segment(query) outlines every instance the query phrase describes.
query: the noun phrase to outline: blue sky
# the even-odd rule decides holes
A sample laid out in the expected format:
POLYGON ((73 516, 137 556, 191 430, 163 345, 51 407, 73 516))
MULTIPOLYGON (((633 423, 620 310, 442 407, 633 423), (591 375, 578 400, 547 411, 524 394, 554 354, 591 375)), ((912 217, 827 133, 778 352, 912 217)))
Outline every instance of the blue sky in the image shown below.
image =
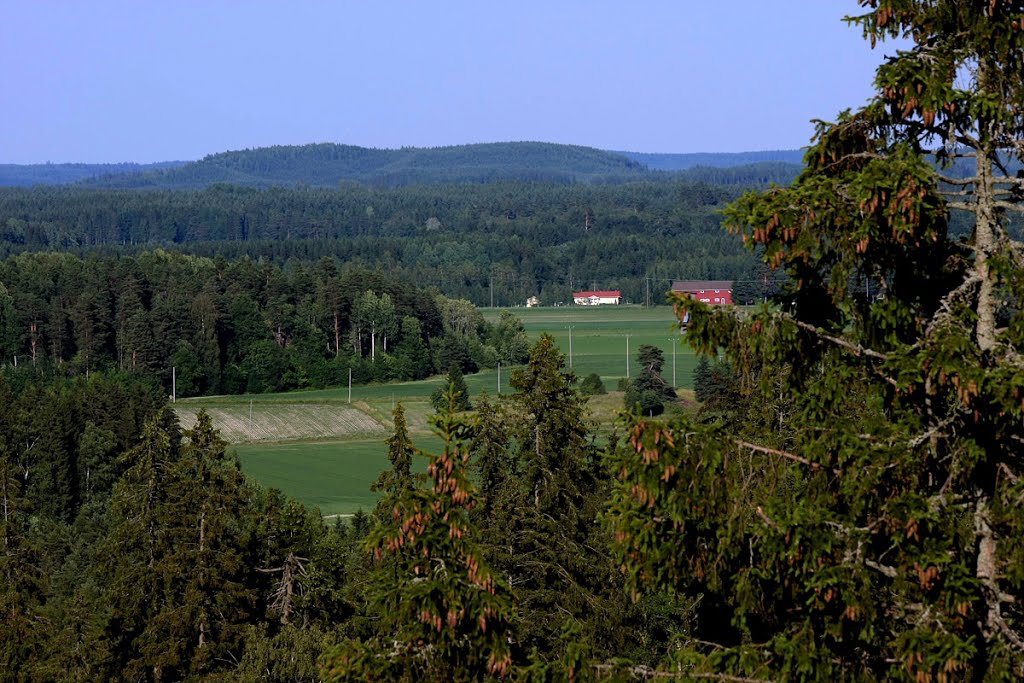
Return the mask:
POLYGON ((883 45, 874 50, 840 18, 859 9, 853 0, 740 0, 709 2, 691 0, 399 1, 388 0, 255 2, 138 0, 132 2, 9 0, 0 3, 0 163, 153 161, 196 158, 225 150, 281 144, 332 142, 387 148, 518 140, 537 140, 643 152, 741 151, 800 147, 809 140, 812 118, 832 118, 840 109, 861 105, 870 97, 873 69, 893 47, 883 45))

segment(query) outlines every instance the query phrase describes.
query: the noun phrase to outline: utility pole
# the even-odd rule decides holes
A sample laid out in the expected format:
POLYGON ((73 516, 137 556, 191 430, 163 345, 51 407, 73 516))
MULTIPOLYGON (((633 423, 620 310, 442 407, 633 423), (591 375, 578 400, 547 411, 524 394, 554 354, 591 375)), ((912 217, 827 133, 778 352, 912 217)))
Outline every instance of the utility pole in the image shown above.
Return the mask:
POLYGON ((172 403, 176 403, 176 367, 172 366, 172 392, 171 397, 172 403))
POLYGON ((626 378, 629 379, 630 377, 629 351, 629 336, 627 333, 626 338, 626 378))
POLYGON ((650 304, 650 278, 645 277, 646 296, 645 297, 645 307, 649 308, 650 304))
POLYGON ((490 308, 494 309, 494 304, 493 281, 493 275, 491 275, 489 281, 490 304, 490 308))
POLYGON ((676 376, 676 349, 678 341, 678 338, 674 338, 672 348, 673 357, 672 355, 673 365, 673 387, 678 389, 678 386, 676 376))
POLYGON ((352 371, 351 366, 348 371, 348 403, 351 403, 352 399, 352 371))
POLYGON ((500 397, 501 385, 501 365, 500 360, 497 364, 497 393, 500 397))
POLYGON ((569 368, 573 369, 572 332, 573 327, 570 325, 568 328, 568 337, 569 359, 569 368))

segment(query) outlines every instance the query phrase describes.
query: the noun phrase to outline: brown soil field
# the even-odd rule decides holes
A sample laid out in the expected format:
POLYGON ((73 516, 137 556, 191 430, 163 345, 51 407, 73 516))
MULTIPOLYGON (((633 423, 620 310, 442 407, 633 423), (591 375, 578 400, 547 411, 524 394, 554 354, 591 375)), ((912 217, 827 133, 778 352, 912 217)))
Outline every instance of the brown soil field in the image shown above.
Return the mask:
MULTIPOLYGON (((229 443, 241 443, 315 440, 363 435, 385 434, 388 428, 362 411, 349 406, 317 404, 268 404, 254 403, 250 411, 250 406, 243 404, 206 408, 215 426, 229 443)), ((179 404, 174 408, 183 428, 190 428, 195 424, 198 408, 179 404)))

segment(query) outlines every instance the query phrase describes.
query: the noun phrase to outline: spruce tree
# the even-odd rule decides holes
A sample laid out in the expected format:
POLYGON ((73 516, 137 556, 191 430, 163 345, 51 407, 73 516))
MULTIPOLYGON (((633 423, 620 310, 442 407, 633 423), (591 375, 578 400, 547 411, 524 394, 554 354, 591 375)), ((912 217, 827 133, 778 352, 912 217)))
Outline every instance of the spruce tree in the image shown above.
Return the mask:
POLYGON ((431 402, 435 410, 440 413, 449 409, 449 401, 453 410, 462 411, 473 409, 469 397, 469 391, 462 370, 458 364, 452 362, 442 385, 431 394, 431 402))
MULTIPOLYGON (((426 486, 398 490, 392 498, 390 518, 373 530, 364 545, 378 561, 393 559, 395 572, 375 586, 379 618, 377 636, 367 641, 348 640, 331 651, 324 660, 326 681, 469 681, 512 673, 507 633, 511 610, 507 585, 488 567, 473 538, 475 534, 469 515, 477 501, 477 493, 467 474, 472 454, 467 445, 474 427, 451 409, 433 416, 432 423, 445 444, 441 453, 430 456, 426 486)), ((453 407, 456 397, 449 392, 448 404, 453 407)))
POLYGON ((656 586, 703 596, 715 609, 698 618, 693 644, 678 657, 710 675, 808 679, 1019 680, 1024 674, 1024 507, 1024 464, 1017 445, 1024 440, 1024 366, 1017 351, 1024 342, 1024 253, 1007 228, 1019 210, 1024 180, 1007 171, 1024 154, 1024 9, 1019 2, 862 0, 867 13, 852 20, 872 42, 900 36, 911 43, 877 69, 877 95, 865 107, 818 126, 803 172, 790 187, 747 194, 726 211, 728 225, 771 266, 789 275, 784 307, 764 306, 748 315, 680 299, 679 315, 689 314, 688 340, 701 353, 723 352, 737 373, 753 382, 750 399, 790 402, 776 426, 742 434, 732 425, 700 426, 682 418, 666 426, 634 418, 611 463, 618 477, 611 516, 619 557, 638 592, 656 586), (948 231, 951 212, 967 213, 971 239, 961 242, 948 231))
POLYGON ((574 373, 566 369, 565 358, 550 335, 543 334, 533 346, 527 364, 513 373, 510 383, 515 392, 509 400, 511 451, 516 456, 487 524, 490 552, 497 569, 509 578, 519 616, 515 633, 516 656, 524 660, 532 656, 541 661, 560 660, 582 640, 607 648, 619 626, 622 613, 616 606, 617 583, 610 559, 597 550, 605 544, 596 520, 605 491, 594 476, 585 401, 576 391, 574 373), (566 637, 564 631, 570 624, 579 627, 572 639, 566 637))

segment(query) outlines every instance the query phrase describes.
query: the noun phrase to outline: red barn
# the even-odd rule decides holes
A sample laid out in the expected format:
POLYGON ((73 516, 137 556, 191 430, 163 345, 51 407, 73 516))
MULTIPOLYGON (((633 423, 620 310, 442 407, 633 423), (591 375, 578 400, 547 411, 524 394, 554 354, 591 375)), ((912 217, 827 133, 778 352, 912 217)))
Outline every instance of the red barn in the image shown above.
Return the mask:
POLYGON ((698 301, 713 305, 729 305, 733 303, 732 298, 733 281, 673 281, 672 292, 685 294, 698 301))

